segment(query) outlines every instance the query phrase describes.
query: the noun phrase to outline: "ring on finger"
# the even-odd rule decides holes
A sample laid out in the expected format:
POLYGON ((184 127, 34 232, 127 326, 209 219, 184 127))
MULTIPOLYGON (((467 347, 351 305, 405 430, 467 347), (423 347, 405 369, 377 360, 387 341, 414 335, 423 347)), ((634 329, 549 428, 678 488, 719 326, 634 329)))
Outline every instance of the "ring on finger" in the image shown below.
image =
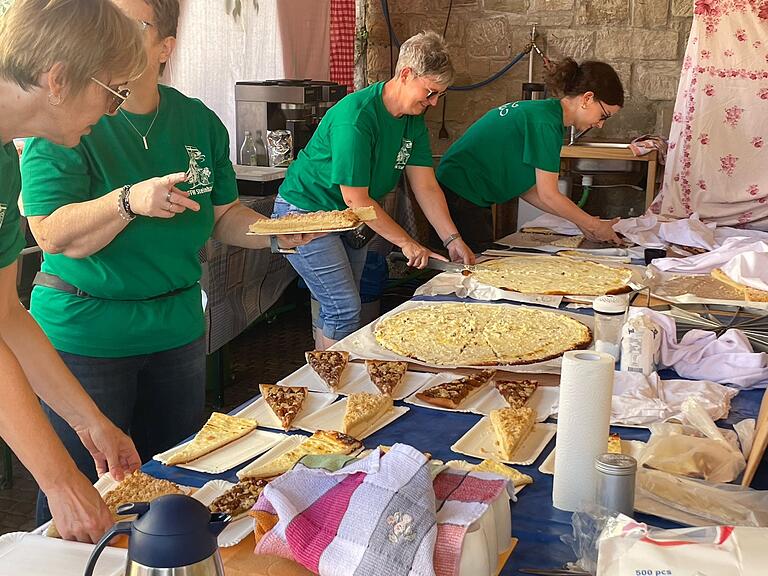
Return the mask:
POLYGON ((171 204, 172 191, 170 189, 167 193, 166 197, 166 201, 170 204, 171 204))
POLYGON ((168 207, 165 209, 169 212, 173 212, 172 208, 173 204, 169 199, 168 203, 168 207))

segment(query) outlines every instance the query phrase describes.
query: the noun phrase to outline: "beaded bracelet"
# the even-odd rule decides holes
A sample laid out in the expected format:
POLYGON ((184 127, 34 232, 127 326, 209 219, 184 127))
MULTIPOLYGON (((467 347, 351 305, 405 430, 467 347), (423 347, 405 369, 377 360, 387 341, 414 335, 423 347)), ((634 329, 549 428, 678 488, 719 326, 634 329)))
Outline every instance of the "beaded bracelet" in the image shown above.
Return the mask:
POLYGON ((125 185, 121 190, 118 199, 118 213, 123 220, 130 221, 136 218, 137 215, 131 210, 130 203, 130 197, 131 185, 125 185))

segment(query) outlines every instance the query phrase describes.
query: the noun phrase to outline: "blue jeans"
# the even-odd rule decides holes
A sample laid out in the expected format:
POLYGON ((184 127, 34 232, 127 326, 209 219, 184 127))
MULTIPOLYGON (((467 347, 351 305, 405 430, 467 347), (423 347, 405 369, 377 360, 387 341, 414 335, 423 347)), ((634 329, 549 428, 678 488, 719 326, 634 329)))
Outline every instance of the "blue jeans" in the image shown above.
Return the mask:
MULTIPOLYGON (((362 248, 351 248, 340 233, 326 235, 298 248, 296 254, 285 255, 289 262, 306 283, 314 298, 320 303, 320 312, 316 327, 321 329, 326 337, 333 340, 340 340, 360 328, 361 301, 359 293, 360 283, 367 252, 367 246, 362 248)), ((272 217, 278 217, 290 213, 302 213, 307 212, 285 201, 282 197, 277 196, 272 217)))
MULTIPOLYGON (((98 358, 59 352, 62 359, 106 417, 132 437, 143 463, 150 460, 154 455, 171 447, 200 429, 205 416, 205 396, 206 374, 205 341, 202 337, 189 344, 173 349, 150 354, 118 358, 98 358)), ((43 402, 43 410, 77 466, 93 482, 98 480, 93 459, 72 428, 43 402)), ((36 514, 38 525, 46 522, 51 518, 46 496, 39 491, 36 514)))

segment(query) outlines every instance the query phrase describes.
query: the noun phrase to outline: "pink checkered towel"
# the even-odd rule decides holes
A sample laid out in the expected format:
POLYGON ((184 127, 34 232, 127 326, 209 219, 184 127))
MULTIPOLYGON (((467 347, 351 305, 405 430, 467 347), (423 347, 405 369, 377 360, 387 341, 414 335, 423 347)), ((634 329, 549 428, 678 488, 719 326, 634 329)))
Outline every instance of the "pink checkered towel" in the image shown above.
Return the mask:
POLYGON ((333 473, 323 469, 305 467, 301 464, 269 483, 253 509, 257 517, 275 517, 275 521, 256 544, 255 554, 272 554, 292 559, 321 576, 390 576, 394 574, 417 576, 453 576, 458 573, 464 536, 469 526, 480 518, 506 487, 507 480, 486 475, 445 470, 432 479, 429 462, 421 452, 407 445, 397 444, 384 455, 378 449, 333 473))

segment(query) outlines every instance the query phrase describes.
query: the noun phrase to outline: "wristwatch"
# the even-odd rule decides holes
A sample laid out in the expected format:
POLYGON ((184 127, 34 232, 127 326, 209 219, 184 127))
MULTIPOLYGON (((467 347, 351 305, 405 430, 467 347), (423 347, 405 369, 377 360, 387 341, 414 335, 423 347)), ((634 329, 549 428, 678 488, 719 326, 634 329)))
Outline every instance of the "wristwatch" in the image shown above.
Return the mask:
POLYGON ((279 246, 277 236, 275 235, 270 235, 271 252, 275 254, 294 254, 298 251, 294 248, 283 248, 279 246))

